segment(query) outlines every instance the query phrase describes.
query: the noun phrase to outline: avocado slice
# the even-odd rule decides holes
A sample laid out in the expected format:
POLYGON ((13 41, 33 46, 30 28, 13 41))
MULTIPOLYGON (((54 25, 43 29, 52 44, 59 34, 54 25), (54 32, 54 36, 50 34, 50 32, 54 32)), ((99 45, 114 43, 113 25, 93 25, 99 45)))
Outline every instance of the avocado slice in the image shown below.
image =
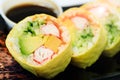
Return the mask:
POLYGON ((20 48, 22 53, 28 55, 30 54, 39 47, 44 44, 45 41, 47 40, 48 36, 39 35, 37 36, 29 36, 25 35, 27 36, 20 36, 19 41, 20 48))

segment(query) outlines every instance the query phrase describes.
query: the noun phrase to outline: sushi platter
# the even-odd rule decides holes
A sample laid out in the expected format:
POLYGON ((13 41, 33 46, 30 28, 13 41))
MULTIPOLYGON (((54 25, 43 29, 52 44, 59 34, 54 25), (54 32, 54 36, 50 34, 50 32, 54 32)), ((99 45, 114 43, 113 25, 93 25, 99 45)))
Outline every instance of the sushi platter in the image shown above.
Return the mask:
POLYGON ((45 14, 38 14, 31 16, 28 17, 24 19, 19 22, 10 30, 1 15, 0 16, 0 80, 120 80, 120 37, 120 30, 119 26, 120 20, 119 16, 120 10, 118 6, 112 4, 109 0, 104 1, 105 0, 100 0, 100 3, 99 1, 83 4, 72 6, 64 6, 62 7, 64 11, 63 12, 58 18, 45 14), (107 1, 109 2, 109 5, 105 5, 107 1), (111 6, 114 6, 111 11, 111 6), (78 26, 81 25, 80 27, 78 26))

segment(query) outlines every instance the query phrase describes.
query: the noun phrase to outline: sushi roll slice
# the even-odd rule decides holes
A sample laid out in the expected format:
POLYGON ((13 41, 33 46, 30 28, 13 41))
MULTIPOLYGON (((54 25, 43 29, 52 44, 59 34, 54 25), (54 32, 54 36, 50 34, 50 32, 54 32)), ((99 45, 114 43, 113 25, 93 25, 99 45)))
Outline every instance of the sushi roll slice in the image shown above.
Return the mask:
POLYGON ((64 71, 67 66, 71 60, 72 53, 71 52, 71 37, 69 33, 69 31, 65 26, 61 25, 59 21, 55 18, 49 15, 43 14, 35 14, 37 15, 30 16, 21 21, 13 27, 13 28, 8 35, 6 41, 6 45, 9 51, 16 61, 25 69, 33 73, 34 75, 46 78, 52 78, 61 72, 64 71))
POLYGON ((62 23, 63 22, 64 25, 68 27, 71 33, 72 37, 72 50, 73 54, 72 57, 72 61, 71 63, 76 66, 82 68, 90 67, 93 64, 97 61, 100 56, 106 45, 107 38, 106 37, 106 33, 103 27, 101 27, 101 26, 98 22, 96 18, 88 12, 82 9, 78 8, 71 8, 67 10, 60 16, 59 15, 59 19, 62 23))
POLYGON ((115 7, 119 12, 120 14, 120 0, 98 0, 104 2, 107 4, 110 4, 112 6, 110 7, 115 7))
POLYGON ((90 12, 99 19, 99 21, 103 26, 106 30, 107 34, 107 44, 105 49, 103 53, 104 55, 108 57, 112 57, 116 55, 120 50, 120 24, 119 20, 120 22, 120 17, 117 11, 114 7, 110 7, 113 6, 109 4, 109 5, 107 4, 103 1, 96 1, 94 2, 93 2, 83 5, 81 8, 85 9, 90 12))

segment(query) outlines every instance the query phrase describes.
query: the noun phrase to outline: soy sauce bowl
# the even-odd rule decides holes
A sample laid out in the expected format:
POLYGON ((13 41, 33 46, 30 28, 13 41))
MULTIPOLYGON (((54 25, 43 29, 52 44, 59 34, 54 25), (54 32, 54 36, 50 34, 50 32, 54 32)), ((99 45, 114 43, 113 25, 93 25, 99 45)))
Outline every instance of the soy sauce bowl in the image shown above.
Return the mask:
POLYGON ((63 11, 61 6, 55 2, 51 0, 11 0, 13 1, 9 0, 5 0, 1 5, 0 8, 1 12, 0 10, 1 15, 7 24, 8 26, 9 31, 17 22, 18 22, 26 17, 31 15, 43 13, 51 15, 56 17, 60 15, 63 11), (32 14, 30 14, 27 13, 31 13, 32 14), (23 9, 24 11, 21 10, 23 9), (25 14, 29 14, 28 15, 27 15, 25 14), (56 15, 53 15, 54 14, 56 15), (19 19, 20 18, 22 19, 19 19), (17 19, 19 20, 16 20, 17 19))

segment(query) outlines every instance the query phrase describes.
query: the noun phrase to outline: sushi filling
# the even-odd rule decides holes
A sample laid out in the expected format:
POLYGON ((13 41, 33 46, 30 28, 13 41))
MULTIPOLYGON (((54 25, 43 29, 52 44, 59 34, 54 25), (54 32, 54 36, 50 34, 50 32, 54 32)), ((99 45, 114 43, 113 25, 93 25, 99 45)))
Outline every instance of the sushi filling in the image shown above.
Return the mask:
POLYGON ((33 61, 38 62, 36 63, 41 64, 45 61, 49 59, 53 59, 52 58, 54 54, 54 53, 51 49, 44 47, 46 46, 42 46, 36 50, 33 55, 33 61))
POLYGON ((93 45, 92 41, 94 36, 94 34, 91 27, 90 28, 89 23, 85 18, 79 17, 75 17, 71 19, 72 21, 76 26, 77 29, 78 27, 78 31, 76 31, 76 38, 73 44, 72 43, 74 53, 78 54, 83 52, 87 49, 88 49, 93 45))
POLYGON ((113 43, 117 41, 117 39, 120 35, 120 28, 119 24, 120 26, 118 18, 115 17, 115 16, 109 15, 111 16, 108 16, 109 21, 108 19, 105 24, 106 28, 106 29, 108 32, 108 47, 113 44, 113 43))
POLYGON ((22 52, 22 54, 28 56, 27 60, 29 63, 36 64, 42 64, 49 60, 50 60, 55 57, 55 55, 59 54, 64 48, 66 44, 66 42, 68 42, 70 38, 68 35, 68 33, 64 27, 59 28, 58 29, 59 25, 58 26, 54 25, 57 24, 51 21, 47 21, 47 22, 43 20, 38 20, 40 21, 36 20, 38 21, 28 21, 25 29, 22 36, 20 38, 20 48, 22 52), (68 36, 68 38, 62 39, 67 36, 68 36), (28 35, 29 37, 26 40, 26 38, 28 35), (32 41, 29 40, 33 39, 32 40, 32 41), (35 46, 34 44, 35 42, 35 46), (39 43, 36 43, 37 42, 39 43), (22 48, 23 47, 25 48, 22 48))
POLYGON ((113 4, 119 8, 120 8, 120 4, 119 6, 120 2, 120 0, 108 0, 109 2, 113 4))
POLYGON ((76 34, 77 39, 75 40, 72 46, 73 46, 73 50, 76 54, 84 52, 85 50, 90 48, 93 44, 92 39, 93 41, 94 34, 92 33, 92 29, 89 27, 87 27, 81 31, 77 31, 76 34))
POLYGON ((108 35, 107 33, 108 37, 107 35, 108 39, 107 47, 111 47, 110 46, 115 44, 113 43, 118 41, 117 40, 120 35, 120 29, 119 24, 120 26, 119 21, 119 19, 116 15, 116 14, 110 12, 110 11, 107 7, 103 6, 96 6, 98 7, 94 7, 89 9, 91 13, 92 13, 103 21, 101 21, 103 24, 103 26, 104 24, 107 31, 108 35))
POLYGON ((108 15, 108 11, 105 6, 96 6, 94 7, 89 9, 90 12, 99 18, 103 18, 103 17, 108 15))
POLYGON ((35 21, 28 21, 26 24, 26 29, 24 30, 24 34, 27 35, 35 36, 39 34, 40 34, 40 32, 39 28, 47 23, 43 20, 37 20, 35 21))
POLYGON ((87 20, 83 18, 79 17, 75 17, 71 19, 74 24, 75 24, 76 28, 82 30, 80 29, 84 29, 84 27, 85 27, 89 24, 87 20))

